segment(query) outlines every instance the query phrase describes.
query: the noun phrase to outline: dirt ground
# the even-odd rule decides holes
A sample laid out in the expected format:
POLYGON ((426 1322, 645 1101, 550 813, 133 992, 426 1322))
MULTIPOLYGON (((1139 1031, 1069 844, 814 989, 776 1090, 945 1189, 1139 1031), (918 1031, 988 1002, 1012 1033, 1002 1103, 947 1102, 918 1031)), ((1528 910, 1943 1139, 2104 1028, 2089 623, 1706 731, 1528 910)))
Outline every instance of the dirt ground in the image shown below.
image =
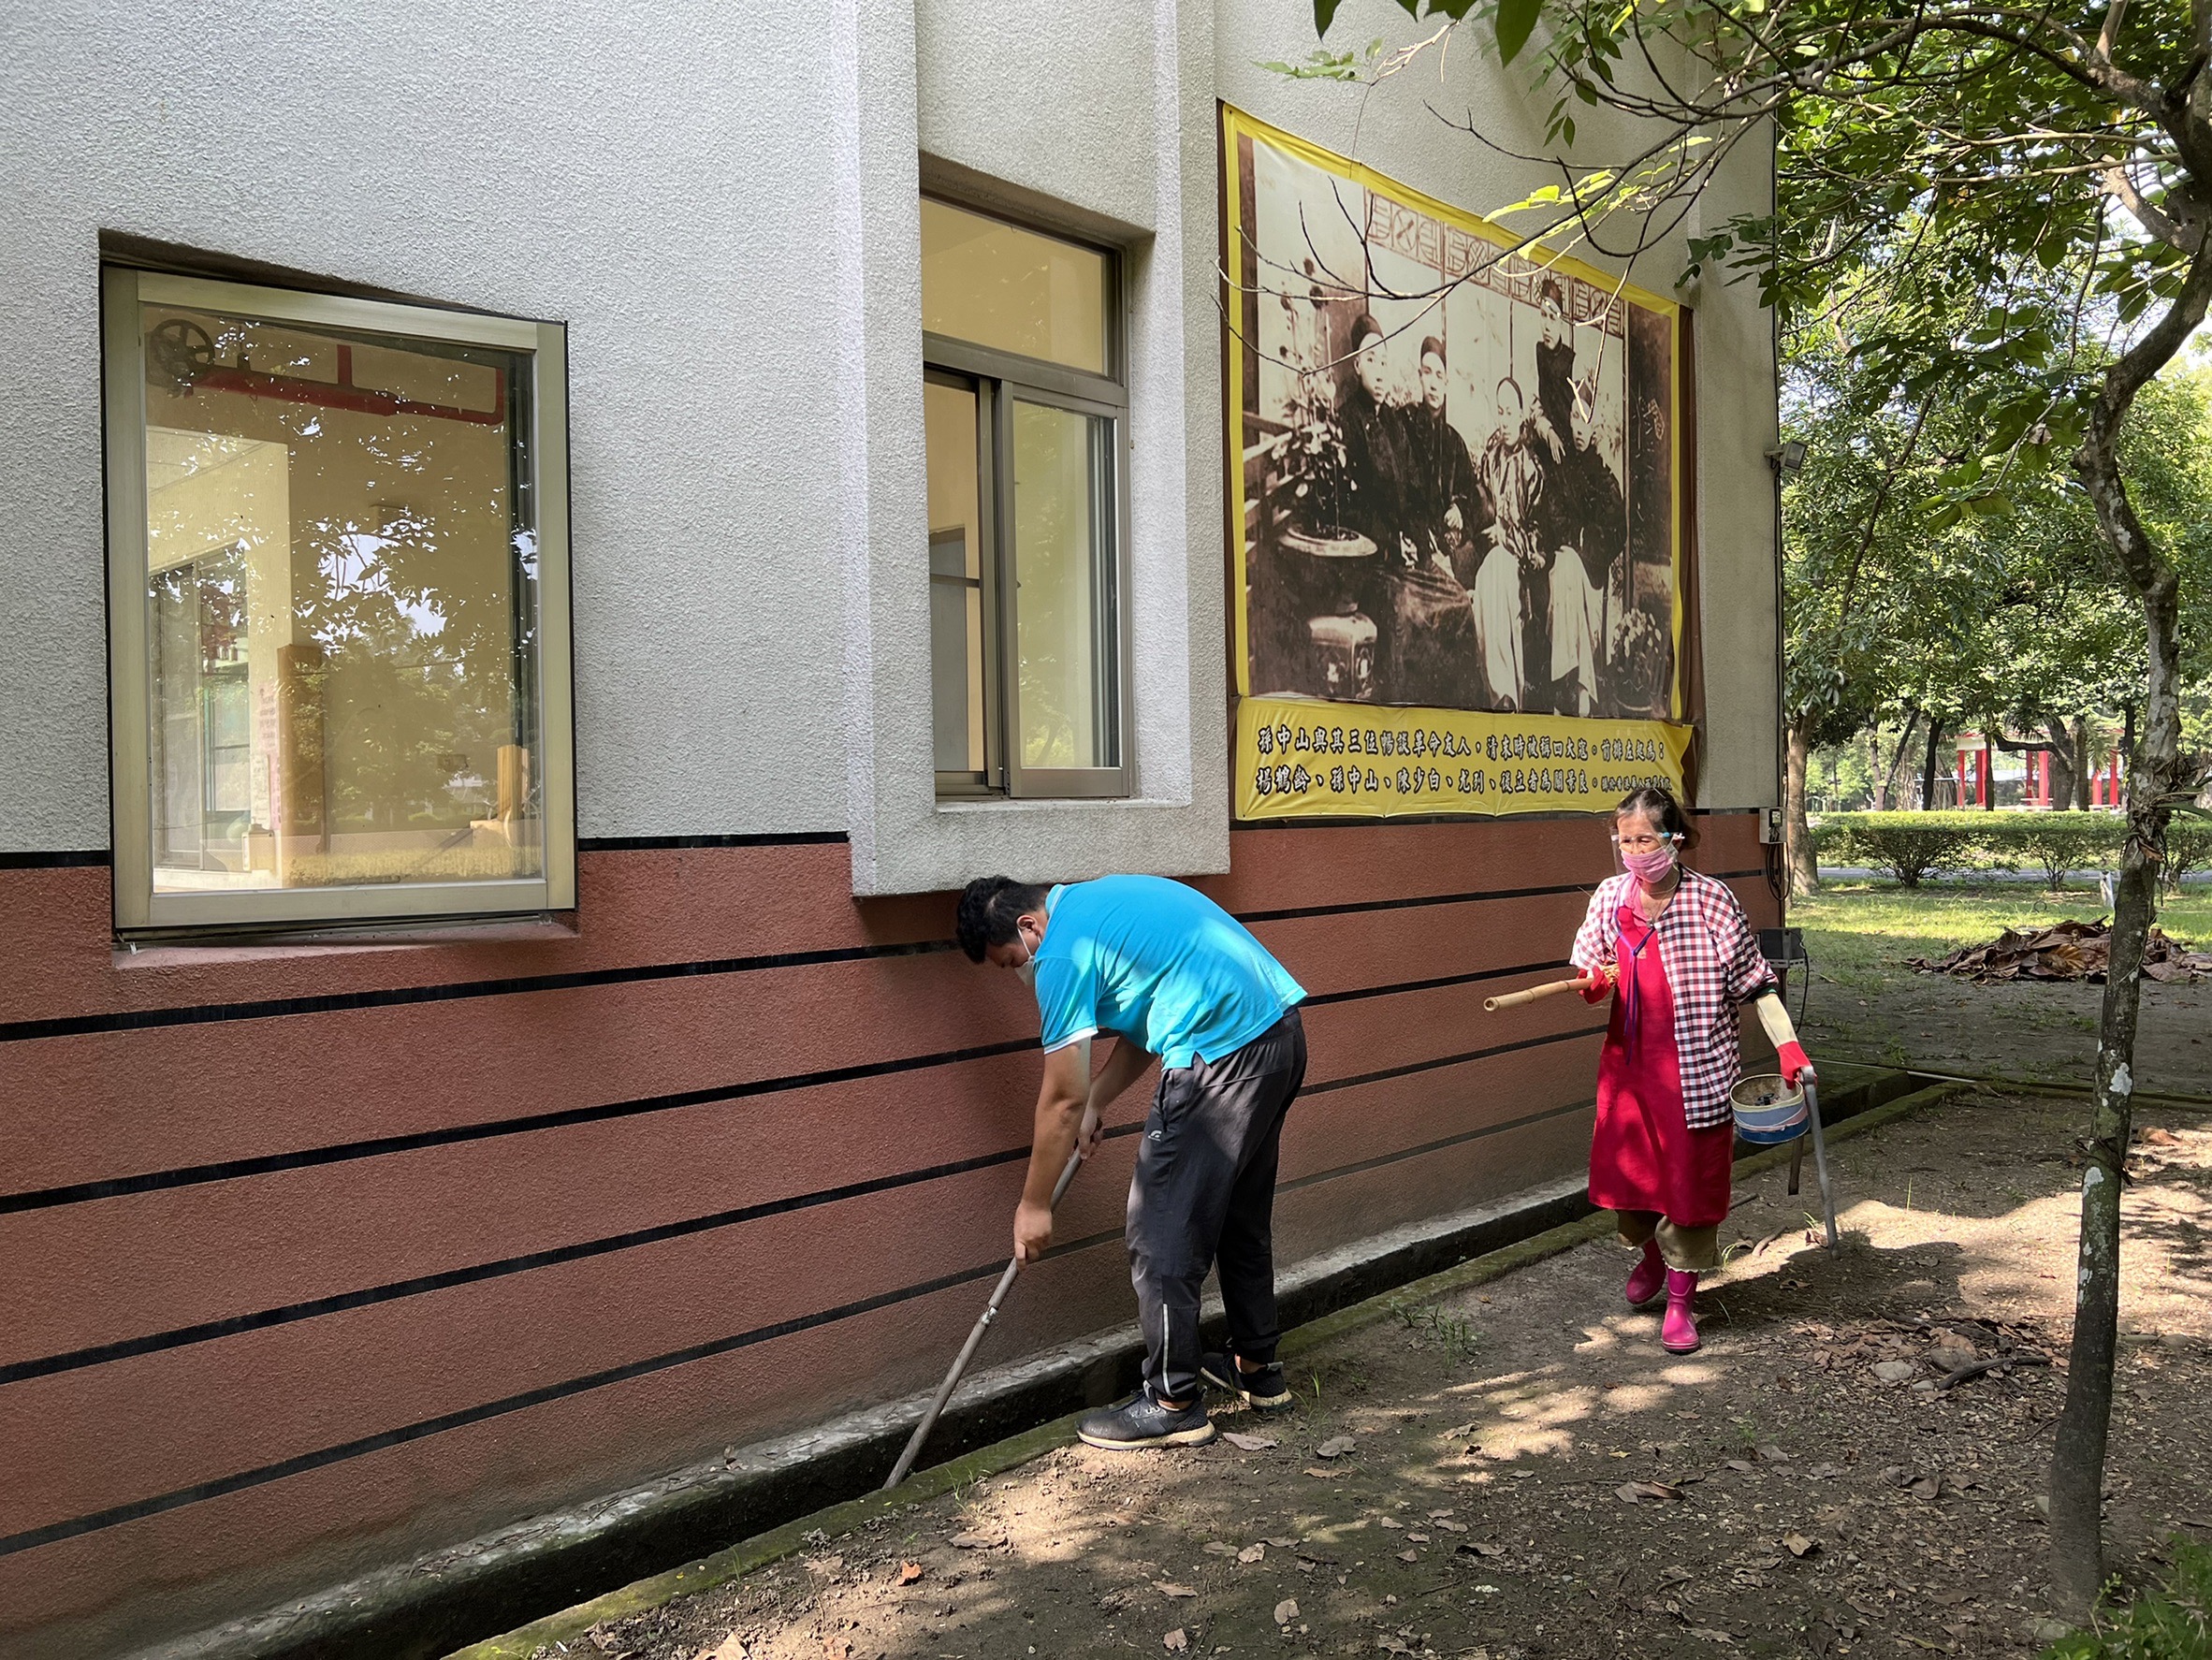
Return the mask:
MULTIPOLYGON (((2109 914, 2095 890, 2051 894, 2037 884, 1929 883, 1909 891, 1886 883, 1827 881, 1818 895, 1793 903, 1791 920, 1803 927, 1812 957, 1810 982, 1791 989, 1794 1012, 1803 989, 1805 1044, 1812 1056, 1985 1077, 2086 1082, 2093 1070, 2103 985, 2085 983, 2027 982, 1983 984, 1908 968, 1910 957, 1939 957, 1958 947, 1987 942, 2008 926, 2031 930, 2064 918, 2093 921, 2109 914)), ((2133 1071, 2138 1090, 2212 1098, 2212 983, 2144 983, 2133 1071)), ((2164 903, 2160 925, 2174 938, 2200 942, 2212 938, 2212 913, 2202 892, 2192 889, 2189 897, 2164 903)))
MULTIPOLYGON (((1658 1348, 1656 1315, 1629 1312, 1618 1292, 1630 1259, 1610 1241, 1591 1244, 1293 1354, 1296 1409, 1216 1414, 1229 1435, 1187 1452, 1114 1455, 1073 1445, 721 1587, 594 1631, 564 1651, 647 1660, 873 1660, 1113 1653, 1462 1655, 1501 1660, 1622 1654, 2025 1655, 2043 1618, 2047 1529, 2037 1502, 2063 1386, 2081 1107, 2066 1099, 1984 1095, 1957 1099, 1835 1147, 1845 1248, 1832 1258, 1807 1232, 1813 1190, 1791 1200, 1780 1171, 1744 1180, 1724 1237, 1739 1243, 1704 1297, 1706 1347, 1689 1359, 1658 1348), (1971 1356, 2002 1365, 1941 1385, 1971 1356)), ((2134 1580, 2154 1578, 2167 1536, 2212 1525, 2212 1120, 2148 1112, 2135 1158, 2108 1520, 2114 1566, 2134 1580)))
MULTIPOLYGON (((1841 980, 1824 974, 1816 962, 1801 1028, 1808 1052, 1834 1059, 1967 1075, 2084 1082, 2093 1075, 2103 986, 2085 983, 2027 982, 1985 984, 1902 968, 1841 980)), ((2144 1091, 2212 1097, 2212 983, 2144 984, 2134 1072, 2144 1091)))

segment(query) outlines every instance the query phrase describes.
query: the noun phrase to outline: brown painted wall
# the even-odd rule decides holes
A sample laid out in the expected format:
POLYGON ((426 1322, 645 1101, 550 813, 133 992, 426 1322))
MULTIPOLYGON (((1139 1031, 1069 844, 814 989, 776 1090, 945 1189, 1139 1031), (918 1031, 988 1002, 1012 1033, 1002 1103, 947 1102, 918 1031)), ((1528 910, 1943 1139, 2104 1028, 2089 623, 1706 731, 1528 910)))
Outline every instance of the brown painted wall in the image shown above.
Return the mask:
MULTIPOLYGON (((0 993, 0 1653, 86 1656, 210 1623, 711 1453, 932 1383, 1004 1257, 1035 1087, 1034 1007, 1013 978, 973 969, 949 947, 950 899, 852 902, 842 845, 823 841, 584 854, 577 925, 422 944, 110 954, 104 867, 0 869, 12 966, 0 993)), ((1287 1129, 1277 1237, 1286 1260, 1573 1172, 1585 1148, 1599 1018, 1572 999, 1486 1018, 1481 997, 1559 964, 1608 857, 1599 825, 1546 822, 1249 830, 1235 835, 1231 875, 1201 884, 1249 923, 1311 991, 1309 1089, 1287 1129)), ((1121 1137, 1070 1194, 1055 1255, 1012 1302, 985 1363, 1128 1318, 1119 1224, 1131 1143, 1121 1137)), ((1775 921, 1752 814, 1707 818, 1701 867, 1727 875, 1757 923, 1775 921)))

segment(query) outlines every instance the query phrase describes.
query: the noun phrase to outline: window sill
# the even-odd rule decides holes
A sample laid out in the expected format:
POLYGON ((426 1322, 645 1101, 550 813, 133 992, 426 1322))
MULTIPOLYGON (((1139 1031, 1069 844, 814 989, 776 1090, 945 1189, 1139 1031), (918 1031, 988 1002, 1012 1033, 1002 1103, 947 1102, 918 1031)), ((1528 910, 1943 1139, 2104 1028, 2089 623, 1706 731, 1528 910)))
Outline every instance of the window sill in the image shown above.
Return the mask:
POLYGON ((939 797, 935 809, 947 815, 1026 814, 1077 812, 1153 811, 1188 808, 1190 802, 1136 796, 1109 797, 939 797))
POLYGON ((285 959, 357 955, 366 952, 414 952, 446 946, 570 942, 580 937, 574 911, 525 917, 502 917, 467 921, 434 921, 415 925, 386 923, 358 929, 325 928, 227 937, 207 936, 192 939, 164 939, 118 942, 111 954, 112 966, 120 971, 268 962, 285 959))

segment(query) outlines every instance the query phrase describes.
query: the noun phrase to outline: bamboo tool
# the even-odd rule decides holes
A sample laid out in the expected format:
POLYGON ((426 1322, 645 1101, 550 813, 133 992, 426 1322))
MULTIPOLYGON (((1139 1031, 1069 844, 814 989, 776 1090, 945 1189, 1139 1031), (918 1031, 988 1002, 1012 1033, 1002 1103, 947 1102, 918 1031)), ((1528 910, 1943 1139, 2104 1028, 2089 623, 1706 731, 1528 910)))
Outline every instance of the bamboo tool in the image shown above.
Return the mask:
POLYGON ((1592 983, 1586 976, 1545 983, 1515 992, 1486 998, 1483 1005, 1485 1012, 1493 1012, 1503 1009, 1518 1007, 1567 991, 1581 991, 1592 983))
MULTIPOLYGON (((1011 1258, 999 1278, 988 1303, 968 1335, 884 1483, 884 1492, 895 1487, 906 1478, 1022 1268, 1020 1257, 1011 1258)), ((1055 1186, 1051 1201, 1055 1211, 1084 1160, 1079 1141, 1078 1150, 1071 1155, 1055 1186)))

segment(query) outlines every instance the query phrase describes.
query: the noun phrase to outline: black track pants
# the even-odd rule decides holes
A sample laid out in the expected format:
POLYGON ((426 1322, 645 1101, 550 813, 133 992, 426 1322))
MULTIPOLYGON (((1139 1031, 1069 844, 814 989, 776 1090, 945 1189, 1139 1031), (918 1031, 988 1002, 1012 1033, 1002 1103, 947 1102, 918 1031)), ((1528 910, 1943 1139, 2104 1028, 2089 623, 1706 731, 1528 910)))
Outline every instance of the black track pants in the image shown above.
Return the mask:
POLYGON ((1269 1030, 1220 1060, 1164 1071, 1142 1139, 1128 1201, 1127 1240, 1146 1347, 1145 1380, 1156 1396, 1189 1402, 1201 1390, 1199 1309, 1202 1281, 1216 1260, 1232 1346, 1245 1358, 1262 1364, 1273 1360, 1278 1339, 1272 1248, 1272 1216, 1282 1123, 1302 1083, 1307 1055, 1301 1015, 1292 1008, 1269 1030))

